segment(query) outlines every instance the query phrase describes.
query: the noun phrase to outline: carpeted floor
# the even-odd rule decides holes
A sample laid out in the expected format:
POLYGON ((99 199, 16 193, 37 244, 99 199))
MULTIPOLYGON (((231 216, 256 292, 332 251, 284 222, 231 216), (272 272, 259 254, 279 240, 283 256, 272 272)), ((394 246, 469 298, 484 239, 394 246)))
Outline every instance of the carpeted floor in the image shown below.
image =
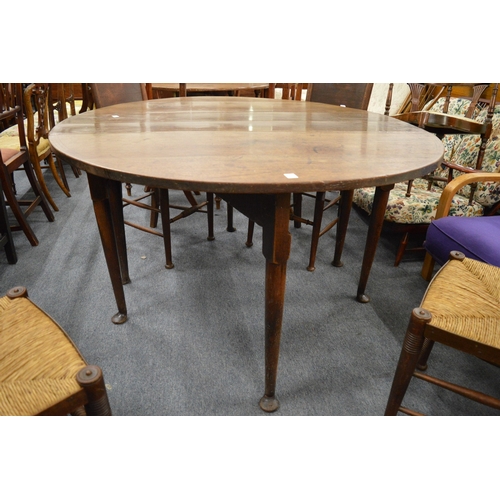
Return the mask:
MULTIPOLYGON (((22 233, 14 233, 19 262, 9 266, 3 254, 0 259, 0 294, 17 285, 27 286, 31 299, 53 316, 75 341, 88 362, 102 366, 114 415, 241 415, 248 416, 323 415, 382 416, 410 312, 419 303, 427 284, 420 276, 421 255, 409 254, 397 268, 393 266, 396 241, 386 234, 380 242, 367 290, 372 300, 366 305, 354 301, 367 227, 354 210, 346 241, 342 268, 332 268, 334 230, 320 239, 315 273, 307 272, 310 228, 292 229, 292 251, 287 270, 287 288, 277 388, 281 406, 275 414, 265 415, 257 405, 264 388, 264 259, 261 253, 261 228, 256 228, 253 248, 245 247, 246 219, 235 211, 236 233, 226 232, 225 203, 215 216, 215 241, 207 241, 206 217, 199 213, 172 225, 174 270, 164 269, 163 239, 127 227, 127 241, 132 282, 125 289, 130 319, 123 326, 110 323, 116 308, 96 226, 85 173, 78 180, 66 166, 72 196, 68 199, 49 178, 49 188, 60 208, 55 221, 49 224, 39 208, 29 218, 41 245, 32 248, 22 233)), ((495 394, 496 368, 437 345, 430 360, 431 371, 495 394)), ((405 403, 425 413, 436 415, 496 415, 494 411, 417 380, 412 382, 405 403)), ((132 217, 147 220, 146 211, 127 208, 132 217)), ((22 193, 22 172, 17 183, 22 193)), ((135 194, 143 188, 134 185, 135 194)), ((172 199, 181 193, 171 192, 172 199)))

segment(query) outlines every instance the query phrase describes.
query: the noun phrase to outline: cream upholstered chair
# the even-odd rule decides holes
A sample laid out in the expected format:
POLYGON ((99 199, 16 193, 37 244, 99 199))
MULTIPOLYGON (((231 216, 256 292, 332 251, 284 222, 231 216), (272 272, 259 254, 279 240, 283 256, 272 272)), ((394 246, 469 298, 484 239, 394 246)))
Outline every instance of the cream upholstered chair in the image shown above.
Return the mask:
MULTIPOLYGON (((405 251, 413 249, 407 247, 411 235, 416 234, 423 240, 425 233, 435 214, 443 188, 454 176, 475 171, 479 167, 486 172, 496 172, 499 168, 500 105, 495 105, 496 92, 498 84, 494 84, 491 95, 485 102, 479 101, 470 120, 466 119, 466 124, 475 120, 484 130, 485 134, 467 133, 460 131, 451 134, 449 129, 441 129, 446 132, 442 139, 445 150, 444 161, 431 177, 396 184, 390 193, 384 220, 384 228, 389 231, 402 233, 394 264, 399 265, 405 251)), ((500 194, 494 182, 475 186, 466 186, 455 195, 449 215, 470 216, 480 216, 496 209, 496 205, 500 198, 500 194)), ((354 204, 364 212, 371 214, 375 188, 362 188, 354 191, 354 204)), ((448 113, 455 113, 460 118, 469 112, 470 99, 463 97, 451 97, 448 107, 448 113)), ((431 106, 431 111, 435 112, 436 120, 445 115, 440 112, 445 104, 447 97, 441 97, 431 106)), ((423 250, 423 246, 419 245, 412 250, 423 250)))
POLYGON ((69 414, 106 416, 112 415, 101 369, 97 366, 87 364, 85 360, 64 330, 49 316, 29 299, 25 287, 17 287, 10 290, 6 296, 0 298, 0 406, 0 415, 20 416, 37 415, 65 415, 69 414))
POLYGON ((412 311, 386 407, 385 415, 396 415, 399 411, 413 416, 421 413, 401 405, 413 377, 426 381, 480 403, 500 410, 500 399, 482 393, 475 389, 463 387, 449 381, 426 374, 428 359, 435 342, 460 351, 496 365, 500 364, 500 268, 472 259, 466 258, 461 252, 452 252, 449 262, 440 269, 428 287, 420 306, 412 311))

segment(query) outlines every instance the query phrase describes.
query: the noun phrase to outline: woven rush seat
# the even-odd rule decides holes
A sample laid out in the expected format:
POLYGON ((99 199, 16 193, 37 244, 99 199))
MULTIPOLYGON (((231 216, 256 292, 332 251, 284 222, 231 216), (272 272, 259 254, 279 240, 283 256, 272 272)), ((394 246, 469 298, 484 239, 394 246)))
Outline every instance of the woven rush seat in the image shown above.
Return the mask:
POLYGON ((421 307, 431 312, 432 318, 429 323, 431 327, 449 332, 456 336, 462 337, 478 343, 500 350, 500 268, 483 263, 473 259, 464 258, 463 260, 451 260, 436 278, 427 292, 422 302, 421 307))
POLYGON ((429 285, 419 308, 414 309, 407 330, 386 409, 386 415, 396 415, 398 411, 412 415, 420 414, 400 405, 413 376, 454 392, 479 403, 495 408, 500 410, 500 400, 496 398, 423 373, 427 368, 427 361, 435 341, 496 365, 500 365, 500 268, 472 259, 466 258, 461 252, 451 252, 450 259, 438 272, 429 285))
POLYGON ((87 415, 111 415, 101 370, 96 366, 89 366, 64 330, 48 315, 29 299, 25 288, 18 287, 9 291, 7 295, 0 298, 0 415, 20 416, 25 415, 65 415, 70 413, 83 414, 83 406, 87 415))

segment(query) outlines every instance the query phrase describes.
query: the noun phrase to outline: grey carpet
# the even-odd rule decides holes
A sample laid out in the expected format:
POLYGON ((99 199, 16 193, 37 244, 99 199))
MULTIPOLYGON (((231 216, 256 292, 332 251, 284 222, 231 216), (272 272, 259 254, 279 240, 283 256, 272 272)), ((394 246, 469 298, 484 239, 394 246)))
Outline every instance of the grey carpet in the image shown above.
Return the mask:
MULTIPOLYGON (((127 242, 132 283, 125 288, 130 320, 121 326, 110 323, 116 308, 96 226, 85 173, 77 180, 66 166, 72 197, 67 199, 49 177, 49 188, 60 208, 55 221, 49 224, 39 208, 29 218, 41 245, 32 248, 22 233, 14 233, 19 262, 9 266, 3 253, 0 257, 1 294, 17 284, 27 286, 31 299, 50 314, 69 333, 89 363, 102 366, 114 415, 241 415, 254 416, 317 415, 382 415, 410 313, 419 303, 427 284, 420 276, 421 255, 408 254, 398 268, 393 266, 396 239, 386 234, 380 242, 367 290, 372 300, 367 304, 356 303, 355 297, 367 227, 366 222, 353 211, 345 245, 342 269, 332 267, 334 230, 320 239, 315 273, 307 272, 310 228, 292 229, 292 251, 288 266, 286 299, 277 388, 281 408, 273 415, 264 414, 257 404, 264 391, 264 261, 261 251, 261 231, 257 226, 252 249, 245 246, 246 219, 235 211, 236 233, 226 232, 225 203, 215 216, 215 241, 207 241, 206 215, 196 214, 172 225, 174 270, 164 269, 163 239, 127 227, 127 242)), ((496 368, 438 345, 431 355, 430 365, 433 373, 444 374, 456 381, 495 393, 496 368)), ((414 379, 404 402, 432 415, 493 415, 497 412, 414 379)), ((126 212, 147 221, 146 211, 128 208, 126 212)), ((23 174, 15 174, 21 193, 23 188, 23 174)), ((139 193, 143 187, 134 185, 134 193, 139 193)), ((179 198, 179 193, 171 192, 171 198, 179 198)))

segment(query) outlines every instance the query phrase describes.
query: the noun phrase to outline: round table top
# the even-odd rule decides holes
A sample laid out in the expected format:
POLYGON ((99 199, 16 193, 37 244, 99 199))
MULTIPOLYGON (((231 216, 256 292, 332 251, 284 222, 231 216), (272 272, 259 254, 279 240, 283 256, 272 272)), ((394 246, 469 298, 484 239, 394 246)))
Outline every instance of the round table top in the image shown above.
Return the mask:
POLYGON ((73 116, 59 123, 48 135, 53 150, 65 160, 92 174, 120 181, 166 188, 226 193, 276 193, 352 189, 358 187, 386 185, 424 175, 439 165, 443 154, 443 144, 435 136, 419 128, 380 114, 319 103, 262 98, 226 97, 186 97, 159 99, 116 105, 73 116))
MULTIPOLYGON (((187 83, 186 88, 188 92, 231 92, 245 90, 261 90, 269 88, 269 83, 187 83)), ((176 92, 179 91, 179 83, 153 83, 152 85, 153 89, 158 89, 176 92)))

